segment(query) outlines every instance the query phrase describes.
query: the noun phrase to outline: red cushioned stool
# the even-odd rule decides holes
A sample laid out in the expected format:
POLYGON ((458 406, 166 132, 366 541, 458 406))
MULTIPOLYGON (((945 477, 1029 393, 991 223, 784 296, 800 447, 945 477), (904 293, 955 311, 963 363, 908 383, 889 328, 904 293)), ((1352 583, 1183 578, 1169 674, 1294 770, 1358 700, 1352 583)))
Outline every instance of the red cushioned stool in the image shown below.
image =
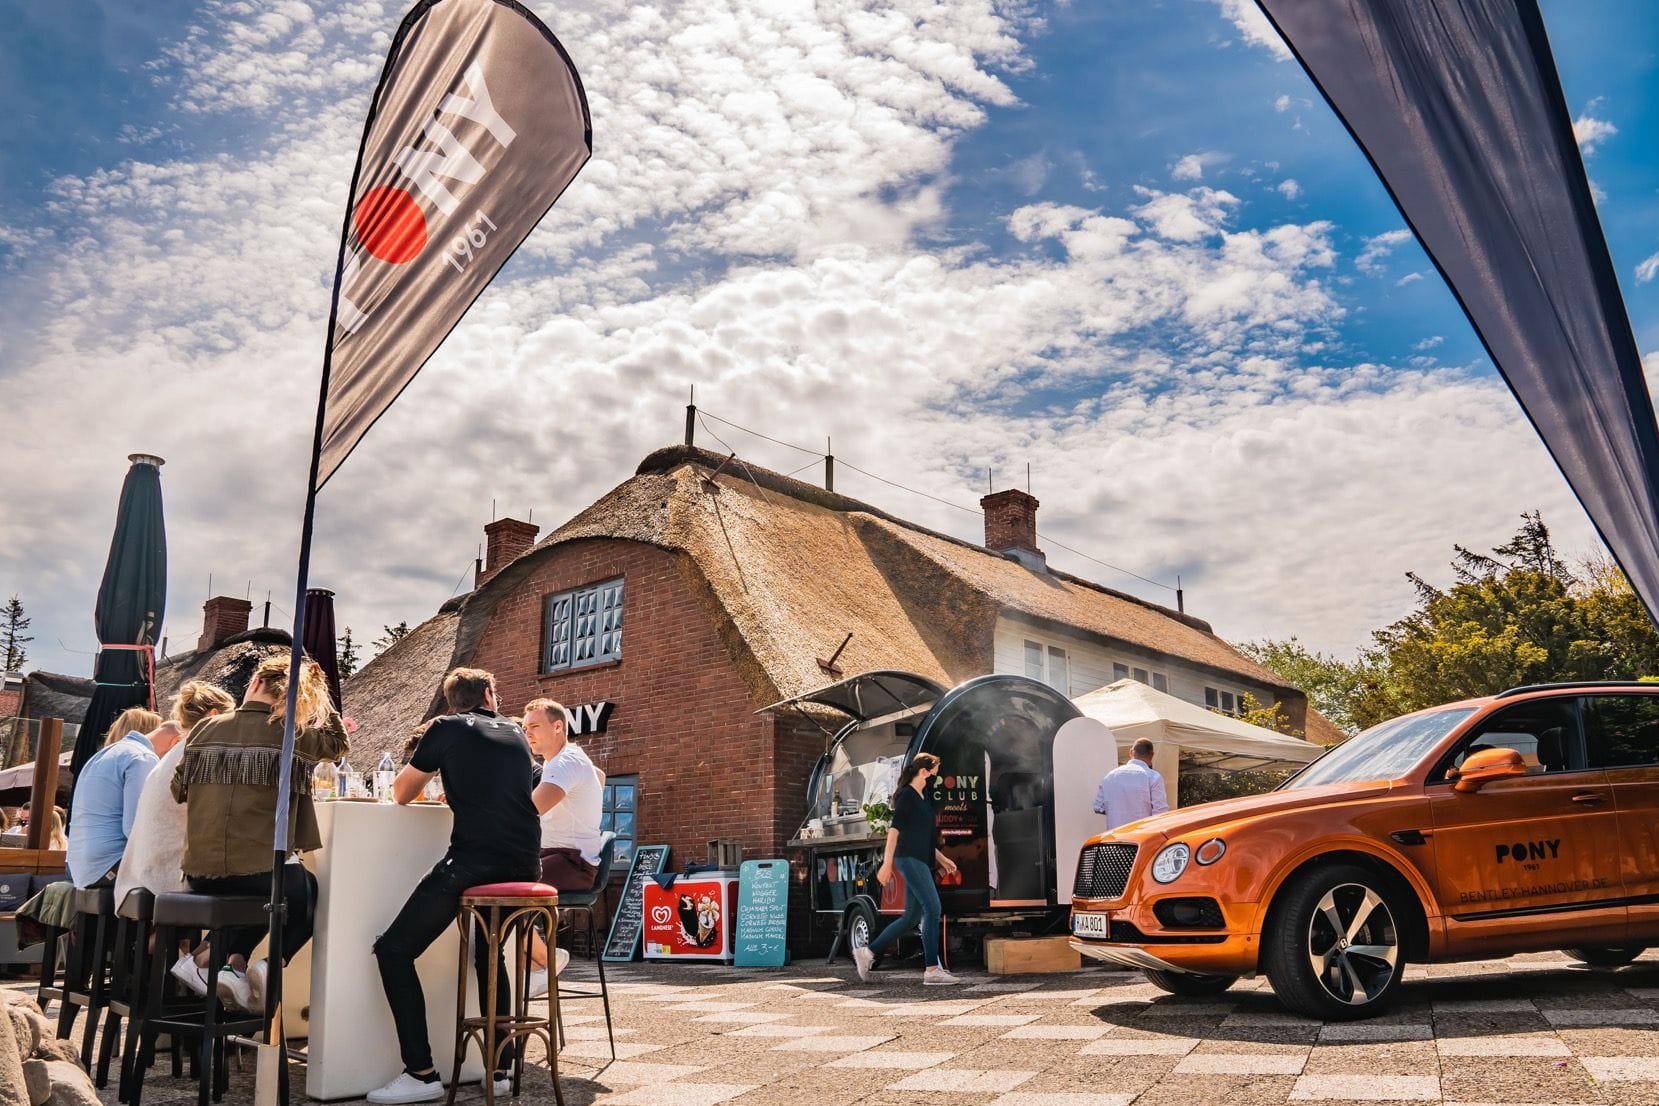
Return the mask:
POLYGON ((529 1012, 530 949, 537 922, 541 922, 549 935, 557 932, 558 891, 549 885, 534 882, 485 884, 468 888, 462 895, 458 917, 460 948, 456 1035, 452 1078, 449 1084, 448 1103, 453 1104, 465 1054, 475 1035, 485 1064, 483 1087, 486 1106, 494 1104, 494 1073, 502 1070, 507 1049, 512 1049, 512 1096, 519 1095, 523 1068, 522 1038, 541 1038, 545 1044, 556 1101, 564 1106, 557 1070, 557 1049, 553 1029, 558 1017, 557 987, 550 987, 548 1016, 534 1018, 529 1012), (489 979, 479 979, 479 1017, 466 1017, 466 977, 470 966, 473 923, 483 928, 483 939, 488 940, 489 979), (517 954, 512 973, 511 1013, 499 1017, 496 1012, 500 973, 494 967, 511 941, 517 954))

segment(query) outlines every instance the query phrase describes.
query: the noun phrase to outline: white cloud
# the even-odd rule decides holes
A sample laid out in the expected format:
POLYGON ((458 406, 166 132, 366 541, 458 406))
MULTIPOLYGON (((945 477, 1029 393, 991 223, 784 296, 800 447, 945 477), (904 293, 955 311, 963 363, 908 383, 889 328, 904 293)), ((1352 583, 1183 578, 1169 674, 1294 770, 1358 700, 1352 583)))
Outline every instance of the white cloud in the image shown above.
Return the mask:
POLYGON ((1420 351, 1426 351, 1435 349, 1443 345, 1445 340, 1444 336, 1439 335, 1435 335, 1424 339, 1416 343, 1413 348, 1420 351))
POLYGON ((1296 201, 1302 194, 1303 190, 1299 183, 1294 178, 1288 178, 1276 185, 1274 189, 1287 199, 1296 201))
POLYGON ((1655 276, 1659 274, 1659 252, 1655 252, 1638 263, 1635 268, 1635 276, 1638 283, 1647 283, 1653 280, 1655 276))
POLYGON ((1216 0, 1223 16, 1233 24, 1246 44, 1267 49, 1280 61, 1290 60, 1293 55, 1281 37, 1253 0, 1216 0))
POLYGON ((1395 287, 1402 287, 1424 280, 1423 272, 1413 271, 1399 278, 1395 283, 1395 287))
POLYGON ((1181 158, 1170 167, 1171 179, 1184 182, 1201 180, 1206 169, 1223 164, 1229 160, 1229 155, 1215 151, 1205 151, 1187 155, 1181 158))
POLYGON ((1356 265, 1361 271, 1375 275, 1381 273, 1384 260, 1392 254, 1395 249, 1413 239, 1410 230, 1402 228, 1383 233, 1366 239, 1364 247, 1356 259, 1356 265))
POLYGON ((1292 98, 1287 94, 1281 94, 1274 100, 1274 108, 1276 112, 1283 113, 1287 111, 1292 104, 1292 98))
POLYGON ((1589 157, 1595 153, 1600 144, 1618 133, 1618 128, 1610 121, 1592 116, 1590 112, 1598 109, 1601 102, 1599 98, 1592 101, 1580 115, 1573 122, 1574 136, 1584 156, 1589 157))

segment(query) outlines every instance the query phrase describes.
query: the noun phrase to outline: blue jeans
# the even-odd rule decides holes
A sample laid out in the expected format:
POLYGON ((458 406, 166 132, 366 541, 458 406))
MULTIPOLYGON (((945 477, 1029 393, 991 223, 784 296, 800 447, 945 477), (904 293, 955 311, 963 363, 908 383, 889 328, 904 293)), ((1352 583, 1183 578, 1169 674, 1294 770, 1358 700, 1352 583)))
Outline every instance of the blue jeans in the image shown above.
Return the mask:
POLYGON ((868 947, 873 954, 880 956, 887 946, 916 927, 919 921, 925 966, 932 967, 940 965, 939 941, 942 908, 930 865, 920 860, 908 857, 895 858, 894 866, 905 881, 905 912, 882 931, 868 947))

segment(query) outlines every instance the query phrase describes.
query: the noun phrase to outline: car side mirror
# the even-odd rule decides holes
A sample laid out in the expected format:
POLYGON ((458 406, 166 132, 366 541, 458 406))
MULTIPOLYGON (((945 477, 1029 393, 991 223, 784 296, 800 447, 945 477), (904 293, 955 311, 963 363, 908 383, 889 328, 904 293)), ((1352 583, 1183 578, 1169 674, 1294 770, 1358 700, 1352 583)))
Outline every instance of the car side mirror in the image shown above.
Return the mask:
POLYGON ((1492 748, 1479 751, 1468 757, 1460 769, 1454 769, 1454 790, 1461 792, 1475 792, 1487 784, 1497 780, 1524 777, 1526 773, 1526 765, 1520 753, 1513 749, 1501 748, 1492 748))

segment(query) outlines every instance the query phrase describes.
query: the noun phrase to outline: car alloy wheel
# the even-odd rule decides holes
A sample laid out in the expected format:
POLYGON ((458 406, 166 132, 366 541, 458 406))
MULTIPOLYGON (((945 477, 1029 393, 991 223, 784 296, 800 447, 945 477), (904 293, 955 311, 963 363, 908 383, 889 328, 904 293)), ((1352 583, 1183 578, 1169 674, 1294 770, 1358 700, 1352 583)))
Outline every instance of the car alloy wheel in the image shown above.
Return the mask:
POLYGON ((1326 994, 1336 1001, 1352 1006, 1367 1006, 1381 996, 1398 974, 1400 953, 1398 925, 1387 903, 1371 888, 1359 883, 1342 883, 1330 888, 1319 900, 1308 921, 1306 949, 1310 967, 1326 994))

